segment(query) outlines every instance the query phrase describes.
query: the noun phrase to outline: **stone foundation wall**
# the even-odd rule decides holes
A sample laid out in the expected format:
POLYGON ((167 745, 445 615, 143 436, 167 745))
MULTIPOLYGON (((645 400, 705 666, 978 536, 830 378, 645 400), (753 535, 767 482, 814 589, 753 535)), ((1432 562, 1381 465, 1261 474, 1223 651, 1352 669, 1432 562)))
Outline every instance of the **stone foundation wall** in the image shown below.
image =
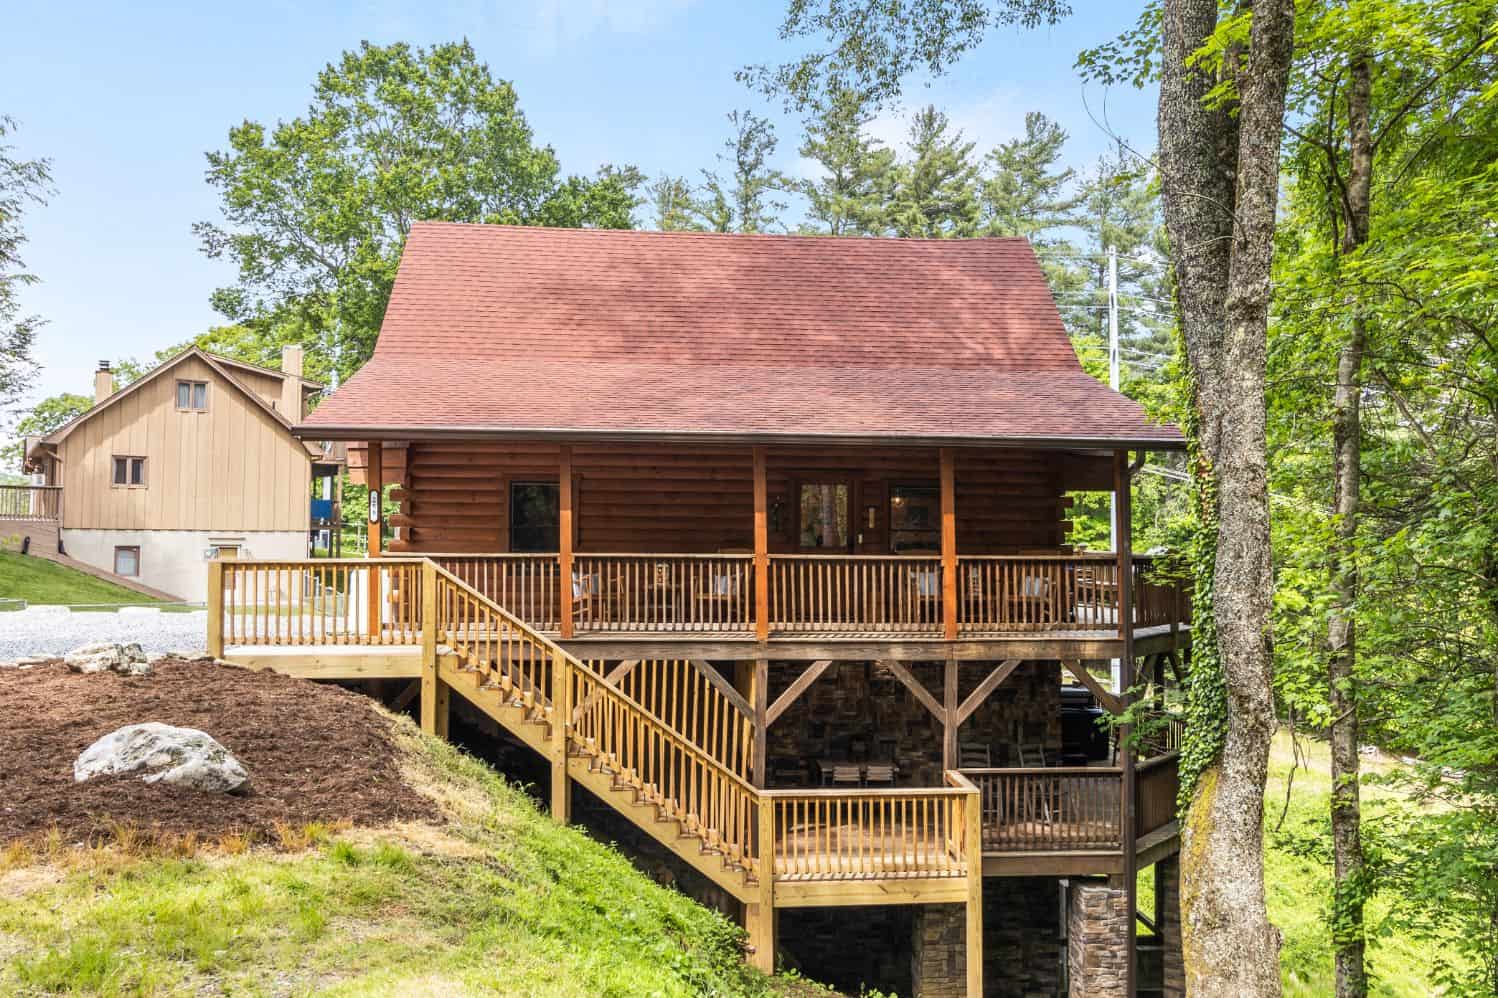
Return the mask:
POLYGON ((921 905, 916 908, 912 930, 911 963, 912 993, 919 998, 964 998, 966 991, 965 905, 943 904, 939 905, 921 905))
POLYGON ((1068 904, 1068 956, 1069 994, 1074 998, 1126 998, 1128 930, 1130 917, 1127 892, 1096 881, 1073 881, 1068 904))
MULTIPOLYGON (((942 786, 942 726, 888 669, 876 662, 839 662, 830 667, 768 730, 767 753, 770 760, 863 759, 896 759, 900 765, 899 784, 909 786, 942 786)), ((961 727, 960 741, 988 744, 993 767, 1020 765, 1019 746, 1041 746, 1050 762, 1059 756, 1062 744, 1060 714, 1060 665, 1054 662, 1028 662, 1018 668, 961 727)), ((944 665, 938 662, 904 663, 939 703, 942 699, 944 665)), ((771 664, 769 698, 772 703, 807 666, 805 662, 771 664)), ((964 662, 960 664, 959 695, 965 698, 988 674, 996 663, 964 662)))

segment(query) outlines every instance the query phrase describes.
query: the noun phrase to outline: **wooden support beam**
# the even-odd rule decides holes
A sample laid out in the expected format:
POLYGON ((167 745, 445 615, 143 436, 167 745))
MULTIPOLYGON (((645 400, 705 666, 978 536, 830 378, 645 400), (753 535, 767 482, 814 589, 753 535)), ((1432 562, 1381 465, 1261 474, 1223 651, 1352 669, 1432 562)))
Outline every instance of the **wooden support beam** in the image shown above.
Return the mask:
MULTIPOLYGON (((1122 651, 1120 658, 1120 696, 1122 709, 1127 710, 1135 683, 1135 657, 1133 620, 1132 471, 1126 449, 1114 452, 1114 488, 1116 493, 1118 602, 1122 651)), ((1137 866, 1135 750, 1129 744, 1132 725, 1119 725, 1118 743, 1122 770, 1121 813, 1127 904, 1129 914, 1126 944, 1125 995, 1134 996, 1137 990, 1137 920, 1131 916, 1137 909, 1137 866)))
POLYGON ((570 723, 573 679, 570 659, 561 653, 554 653, 551 664, 552 681, 551 696, 553 711, 548 743, 551 765, 551 815, 554 821, 564 825, 570 823, 571 803, 571 782, 568 769, 568 728, 570 723))
POLYGON ((769 635, 769 575, 768 542, 767 455, 765 445, 755 445, 752 449, 753 479, 753 545, 754 553, 753 570, 755 601, 755 632, 757 640, 766 641, 769 635))
POLYGON ((955 726, 960 727, 986 700, 996 688, 1000 685, 1022 664, 1022 660, 1015 659, 1000 662, 969 696, 959 706, 956 713, 955 726))
POLYGON ((764 789, 768 779, 767 755, 767 728, 772 719, 768 702, 768 659, 761 658, 754 661, 750 688, 750 699, 752 703, 752 725, 753 741, 751 755, 751 782, 758 788, 764 789))
POLYGON ((1103 708, 1116 716, 1122 713, 1123 707, 1121 699, 1103 687, 1086 669, 1081 661, 1069 659, 1065 659, 1061 662, 1075 678, 1093 694, 1103 708))
POLYGON ((755 713, 749 701, 707 661, 693 658, 687 661, 708 681, 711 686, 724 696, 733 707, 746 717, 752 719, 755 713))
POLYGON ((392 700, 388 708, 393 712, 398 713, 403 711, 420 695, 422 687, 421 680, 417 679, 408 684, 404 690, 392 700))
MULTIPOLYGON (((901 662, 894 660, 880 660, 880 664, 887 668, 915 697, 919 703, 927 709, 939 723, 945 723, 947 716, 946 708, 917 680, 901 662)), ((955 667, 955 661, 949 661, 948 666, 955 667)))
POLYGON ((606 683, 612 686, 617 686, 633 669, 639 665, 639 660, 625 660, 617 663, 615 667, 604 677, 606 683))
POLYGON ((958 635, 957 612, 958 600, 955 510, 955 458, 952 448, 939 448, 939 455, 943 626, 945 640, 956 640, 958 635))
POLYGON ((755 808, 757 855, 759 864, 757 898, 744 905, 744 927, 748 934, 751 965, 766 973, 774 973, 776 966, 776 931, 777 915, 774 896, 774 808, 770 799, 760 796, 755 808))
POLYGON ((821 660, 811 664, 768 708, 765 719, 765 726, 773 724, 805 691, 817 679, 833 664, 831 660, 821 660))
POLYGON ((562 595, 560 606, 560 635, 563 640, 573 638, 575 631, 574 614, 573 555, 573 498, 571 448, 569 444, 562 444, 559 449, 559 570, 562 595))
POLYGON ((967 897, 965 908, 965 965, 967 994, 971 996, 983 996, 983 884, 981 792, 967 780, 970 791, 964 800, 965 838, 967 844, 966 855, 968 864, 967 897))
MULTIPOLYGON (((438 613, 437 585, 438 577, 436 563, 428 559, 421 563, 421 577, 422 626, 421 633, 420 725, 424 732, 434 735, 439 734, 438 709, 438 688, 442 683, 438 673, 437 649, 438 613)), ((445 721, 439 726, 445 730, 445 721)))
POLYGON ((959 691, 959 676, 957 660, 948 654, 944 666, 943 708, 940 720, 943 731, 943 769, 948 770, 957 769, 960 763, 960 755, 958 749, 958 724, 957 719, 959 691))
MULTIPOLYGON (((368 526, 368 557, 372 559, 380 557, 382 544, 382 441, 368 441, 367 446, 367 478, 369 487, 367 516, 368 526)), ((371 564, 366 567, 367 575, 366 599, 368 635, 372 638, 379 638, 382 628, 382 596, 379 571, 371 564)))
POLYGON ((224 649, 223 626, 224 622, 223 579, 224 574, 223 563, 216 558, 209 562, 208 570, 207 609, 207 653, 215 659, 223 659, 224 649))

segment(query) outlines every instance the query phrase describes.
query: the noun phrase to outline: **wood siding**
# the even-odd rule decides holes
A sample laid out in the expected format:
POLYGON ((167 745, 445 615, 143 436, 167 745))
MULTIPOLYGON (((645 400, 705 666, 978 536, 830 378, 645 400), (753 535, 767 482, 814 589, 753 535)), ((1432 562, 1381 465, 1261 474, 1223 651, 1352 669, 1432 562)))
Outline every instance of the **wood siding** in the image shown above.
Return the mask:
POLYGON ((190 357, 79 425, 60 445, 65 493, 64 527, 84 529, 214 530, 237 531, 308 530, 310 459, 303 445, 289 436, 286 429, 195 356, 190 357), (119 488, 112 485, 112 456, 143 456, 147 458, 145 488, 119 488), (177 411, 175 397, 178 379, 209 382, 208 411, 200 413, 177 411))
MULTIPOLYGON (((655 447, 640 444, 572 445, 578 552, 713 552, 726 549, 751 550, 753 543, 752 455, 749 448, 655 447)), ((393 550, 419 552, 508 552, 508 485, 515 481, 557 481, 559 450, 557 444, 480 441, 411 442, 397 498, 403 509, 392 522, 402 533, 393 550)), ((957 542, 963 553, 1012 553, 1063 546, 1067 529, 1059 455, 1006 449, 958 451, 956 461, 957 542)), ((770 551, 797 552, 796 493, 799 482, 845 481, 849 484, 854 553, 888 553, 888 491, 891 484, 937 485, 939 460, 935 449, 770 448, 767 471, 771 515, 770 551), (865 506, 875 506, 875 526, 866 525, 865 506)))

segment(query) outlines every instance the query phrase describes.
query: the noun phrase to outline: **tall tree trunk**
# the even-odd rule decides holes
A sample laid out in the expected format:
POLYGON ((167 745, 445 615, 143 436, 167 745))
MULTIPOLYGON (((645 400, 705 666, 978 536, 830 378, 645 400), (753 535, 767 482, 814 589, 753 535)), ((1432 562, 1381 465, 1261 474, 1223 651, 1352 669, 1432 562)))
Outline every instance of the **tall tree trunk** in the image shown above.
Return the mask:
POLYGON ((1196 390, 1198 471, 1211 476, 1216 548, 1213 576, 1213 614, 1225 712, 1220 747, 1195 780, 1183 830, 1182 867, 1183 943, 1189 994, 1209 996, 1279 995, 1278 933, 1267 919, 1262 858, 1263 795, 1274 720, 1271 680, 1269 532, 1264 392, 1268 305, 1285 97, 1293 45, 1294 10, 1292 0, 1255 0, 1246 63, 1230 54, 1226 64, 1239 77, 1237 126, 1225 111, 1204 108, 1201 98, 1213 82, 1186 61, 1207 42, 1217 22, 1218 0, 1164 0, 1162 30, 1162 74, 1159 107, 1160 161, 1166 220, 1177 268, 1180 322, 1196 390))
MULTIPOLYGON (((1356 628, 1356 605, 1360 589, 1357 555, 1361 482, 1361 418, 1362 366, 1366 340, 1365 318, 1355 302, 1351 303, 1348 334, 1339 352, 1333 417, 1335 538, 1329 553, 1333 603, 1329 617, 1327 665, 1331 714, 1331 816, 1334 858, 1333 939, 1337 998, 1364 998, 1367 994, 1364 916, 1366 877, 1360 831, 1361 813, 1356 628)), ((1371 133, 1371 59, 1365 52, 1352 57, 1347 101, 1350 160, 1343 201, 1344 231, 1341 249, 1344 255, 1354 253, 1367 242, 1369 234, 1373 148, 1371 133)))

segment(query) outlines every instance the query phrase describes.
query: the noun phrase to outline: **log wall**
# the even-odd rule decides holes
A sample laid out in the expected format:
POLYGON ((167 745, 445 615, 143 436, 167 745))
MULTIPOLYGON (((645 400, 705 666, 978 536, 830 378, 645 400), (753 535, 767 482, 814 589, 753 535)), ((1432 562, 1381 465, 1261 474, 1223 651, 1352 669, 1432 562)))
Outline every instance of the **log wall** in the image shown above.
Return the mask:
MULTIPOLYGON (((749 448, 655 447, 639 444, 572 445, 576 518, 575 548, 581 552, 698 553, 752 549, 752 462, 749 448)), ((415 552, 508 552, 509 483, 557 480, 558 444, 485 441, 411 442, 401 487, 396 493, 402 512, 391 521, 402 533, 393 550, 415 552)), ((1061 547, 1068 528, 1059 454, 995 448, 991 450, 958 450, 956 466, 957 542, 963 554, 1003 554, 1061 547)), ((937 486, 938 458, 935 449, 869 448, 771 448, 767 459, 771 552, 798 552, 797 496, 801 482, 840 482, 848 485, 854 538, 851 553, 889 553, 889 488, 895 484, 937 486), (874 525, 868 525, 867 508, 873 506, 874 525)))

